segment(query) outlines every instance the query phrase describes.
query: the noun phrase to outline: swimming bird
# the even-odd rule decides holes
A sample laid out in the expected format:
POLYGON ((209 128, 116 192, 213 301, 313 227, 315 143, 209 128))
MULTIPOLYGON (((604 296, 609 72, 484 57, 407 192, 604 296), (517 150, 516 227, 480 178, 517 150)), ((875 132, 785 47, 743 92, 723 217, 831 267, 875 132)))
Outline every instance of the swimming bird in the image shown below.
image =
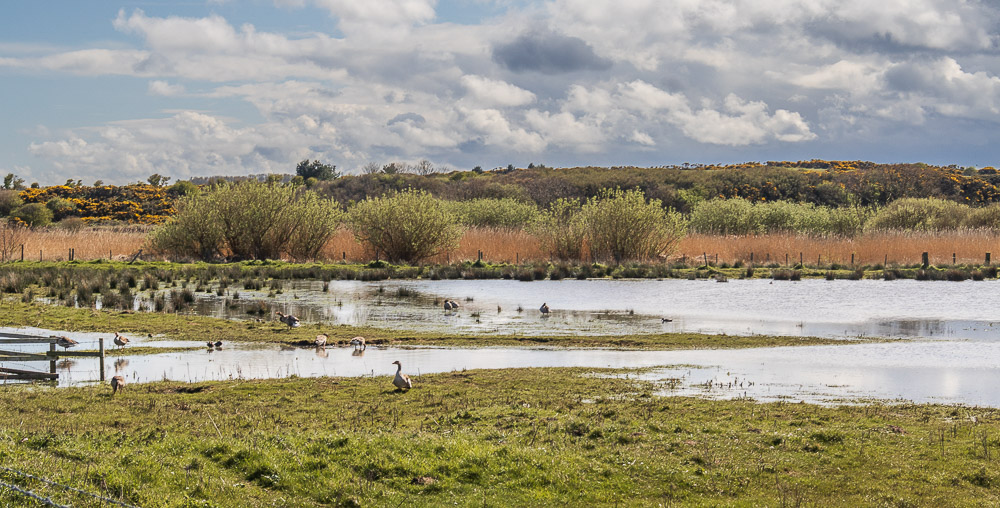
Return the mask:
POLYGON ((208 341, 206 344, 209 349, 213 348, 214 347, 214 343, 212 341, 208 341))
POLYGON ((393 385, 397 387, 398 390, 407 389, 412 389, 412 384, 411 379, 406 375, 401 373, 401 364, 399 361, 392 362, 398 366, 395 376, 393 380, 393 385))
POLYGON ((114 344, 119 347, 123 348, 129 343, 129 339, 118 332, 115 332, 115 336, 113 340, 114 344))
POLYGON ((548 314, 550 311, 550 309, 547 303, 543 303, 539 310, 543 314, 548 314))
POLYGON ((354 346, 356 350, 357 349, 366 349, 366 340, 363 336, 358 336, 350 339, 350 344, 354 346))
POLYGON ((66 350, 71 347, 78 345, 78 342, 66 336, 50 336, 50 338, 58 339, 55 345, 62 347, 66 350))
POLYGON ((110 380, 110 385, 113 389, 112 397, 120 390, 123 390, 125 386, 125 381, 124 377, 120 375, 116 375, 110 380))
POLYGON ((223 344, 222 341, 217 341, 213 343, 214 347, 218 349, 222 347, 223 344))
POLYGON ((323 334, 319 334, 318 336, 317 334, 315 341, 315 345, 318 347, 325 347, 327 343, 328 337, 327 335, 323 334))
POLYGON ((660 319, 662 323, 672 322, 673 320, 669 318, 664 318, 666 317, 660 319))
POLYGON ((279 311, 275 313, 278 316, 280 321, 288 325, 289 329, 300 326, 299 319, 292 315, 287 315, 279 311))

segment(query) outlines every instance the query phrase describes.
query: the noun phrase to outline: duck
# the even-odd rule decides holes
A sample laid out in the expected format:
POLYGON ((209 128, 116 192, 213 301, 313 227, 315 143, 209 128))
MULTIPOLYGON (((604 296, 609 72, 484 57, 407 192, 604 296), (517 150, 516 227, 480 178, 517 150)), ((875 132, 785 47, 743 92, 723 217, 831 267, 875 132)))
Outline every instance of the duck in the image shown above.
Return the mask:
POLYGON ((213 343, 214 347, 218 349, 222 347, 223 344, 222 341, 217 341, 213 343))
POLYGON ((112 396, 114 396, 119 390, 123 390, 125 386, 125 381, 124 377, 120 375, 117 375, 111 378, 110 385, 113 390, 112 396))
POLYGON ((539 310, 543 314, 549 314, 550 310, 549 305, 548 307, 547 303, 543 303, 539 310))
POLYGON ((66 350, 71 347, 78 345, 78 341, 76 341, 66 336, 52 336, 49 338, 53 338, 57 339, 56 345, 62 347, 66 350))
POLYGON ((363 336, 358 336, 350 339, 350 344, 356 348, 354 349, 366 349, 366 340, 363 336))
POLYGON ((214 343, 212 341, 208 341, 206 344, 209 349, 212 349, 214 347, 214 343))
POLYGON ((397 387, 400 390, 407 389, 407 390, 412 388, 412 383, 410 378, 406 375, 401 373, 401 364, 398 360, 391 363, 397 365, 397 370, 395 376, 393 380, 393 385, 397 387))
POLYGON ((294 328, 300 326, 299 319, 292 315, 287 315, 279 311, 276 314, 280 321, 288 325, 289 329, 294 328))
POLYGON ((321 348, 326 346, 328 338, 328 336, 324 334, 320 334, 316 336, 315 343, 316 346, 321 348))
POLYGON ((666 323, 674 321, 672 320, 674 319, 663 317, 661 319, 661 323, 666 323))
POLYGON ((113 340, 114 344, 118 347, 123 348, 129 343, 129 339, 118 332, 115 332, 115 336, 113 340))

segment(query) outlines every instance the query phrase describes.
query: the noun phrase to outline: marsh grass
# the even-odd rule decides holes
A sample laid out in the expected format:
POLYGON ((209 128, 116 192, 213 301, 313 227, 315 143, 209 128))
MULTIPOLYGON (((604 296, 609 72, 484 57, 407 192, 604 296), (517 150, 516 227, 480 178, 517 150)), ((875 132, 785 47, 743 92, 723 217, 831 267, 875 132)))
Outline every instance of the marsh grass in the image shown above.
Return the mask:
MULTIPOLYGON (((387 374, 372 378, 329 378, 130 385, 113 399, 107 386, 62 389, 0 386, 0 413, 14 416, 15 425, 0 426, 0 454, 6 467, 140 506, 550 506, 720 506, 980 506, 1000 503, 996 468, 998 413, 993 409, 908 404, 831 407, 782 403, 760 404, 748 400, 714 401, 655 395, 671 385, 637 380, 633 372, 584 369, 521 369, 473 371, 414 376, 414 389, 404 393, 393 391, 387 374)), ((79 507, 99 506, 99 502, 3 471, 0 478, 79 507)), ((22 505, 27 499, 0 488, 0 505, 22 505)))

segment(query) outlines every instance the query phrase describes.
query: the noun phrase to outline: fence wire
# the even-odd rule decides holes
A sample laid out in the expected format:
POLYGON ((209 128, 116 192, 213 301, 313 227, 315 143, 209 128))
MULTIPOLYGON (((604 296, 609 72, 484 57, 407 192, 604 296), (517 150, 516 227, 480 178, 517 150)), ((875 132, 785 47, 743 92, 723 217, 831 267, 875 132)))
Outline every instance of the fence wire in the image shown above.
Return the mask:
MULTIPOLYGON (((0 466, 0 470, 31 479, 56 487, 96 499, 108 503, 126 508, 141 508, 137 506, 128 504, 79 489, 14 469, 2 466, 0 466)), ((11 484, 0 481, 0 486, 13 490, 51 506, 72 508, 68 505, 59 504, 48 498, 11 484)))

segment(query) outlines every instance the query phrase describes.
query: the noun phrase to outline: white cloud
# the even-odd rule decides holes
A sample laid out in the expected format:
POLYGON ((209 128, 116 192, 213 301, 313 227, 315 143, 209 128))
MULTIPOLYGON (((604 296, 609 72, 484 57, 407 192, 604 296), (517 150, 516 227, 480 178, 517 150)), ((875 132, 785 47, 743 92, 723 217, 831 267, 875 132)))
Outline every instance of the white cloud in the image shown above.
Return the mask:
POLYGON ((148 91, 151 95, 170 96, 174 96, 182 94, 185 92, 185 86, 178 84, 171 84, 165 81, 159 80, 149 81, 148 87, 148 91))
POLYGON ((466 88, 471 96, 480 104, 502 106, 521 106, 534 102, 537 97, 533 93, 503 81, 492 80, 481 76, 468 75, 461 78, 461 82, 466 88))

